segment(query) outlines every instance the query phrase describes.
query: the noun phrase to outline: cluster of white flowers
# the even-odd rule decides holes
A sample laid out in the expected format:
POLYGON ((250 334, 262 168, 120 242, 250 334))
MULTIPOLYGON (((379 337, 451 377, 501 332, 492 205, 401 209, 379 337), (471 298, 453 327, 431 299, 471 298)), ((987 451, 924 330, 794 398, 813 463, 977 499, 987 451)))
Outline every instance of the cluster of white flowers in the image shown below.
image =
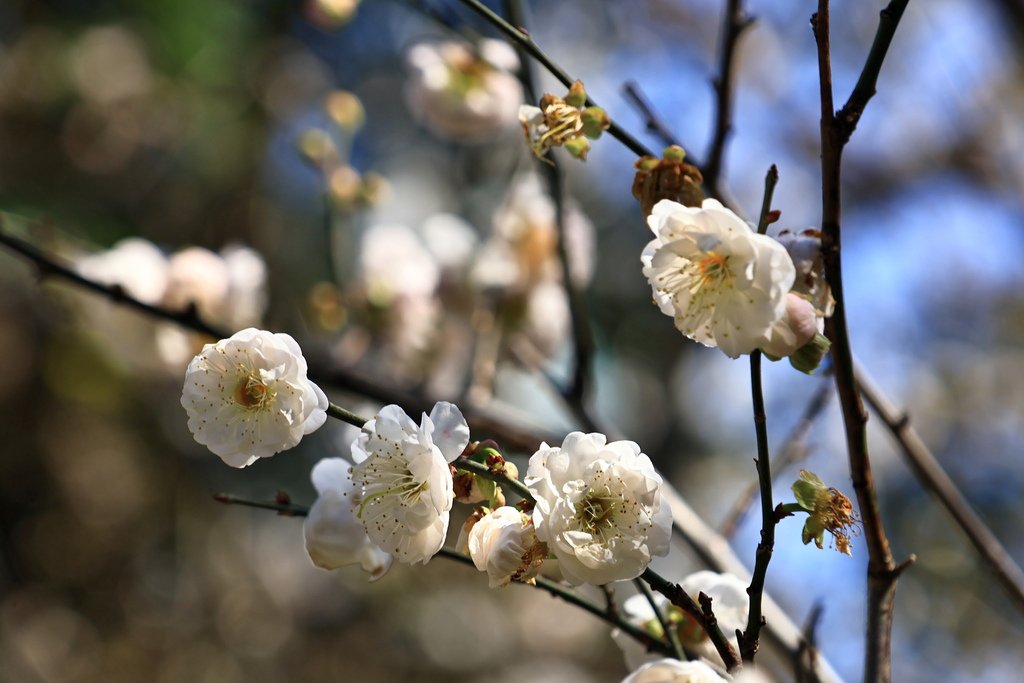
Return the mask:
POLYGON ((536 499, 533 515, 537 536, 553 553, 566 580, 572 584, 589 583, 599 585, 636 578, 646 569, 653 557, 667 555, 671 531, 671 513, 661 494, 662 479, 638 445, 629 441, 607 442, 604 434, 575 432, 567 435, 560 448, 544 445, 531 457, 524 482, 536 499))
POLYGON ((303 437, 325 424, 328 401, 323 391, 307 378, 307 365, 298 345, 290 335, 248 328, 214 344, 209 344, 190 362, 186 371, 181 402, 188 415, 188 426, 197 442, 206 446, 231 466, 243 467, 297 445, 303 437))
MULTIPOLYGON (((140 238, 127 238, 108 250, 76 259, 76 270, 85 277, 102 284, 120 286, 127 295, 144 303, 182 310, 192 305, 205 323, 230 329, 238 329, 259 324, 266 308, 266 266, 261 256, 251 248, 230 244, 218 254, 203 248, 189 247, 167 256, 151 242, 140 238)), ((200 338, 171 324, 157 323, 109 303, 91 298, 83 307, 93 329, 118 350, 118 356, 127 359, 134 367, 150 370, 163 369, 177 373, 201 346, 200 338), (152 362, 155 357, 161 362, 155 367, 152 362)))
POLYGON ((677 328, 686 336, 705 345, 719 348, 732 358, 760 349, 774 358, 791 356, 814 339, 823 330, 823 317, 831 314, 831 299, 821 270, 820 243, 812 248, 806 231, 801 239, 788 238, 783 241, 757 233, 737 215, 713 199, 706 199, 700 208, 685 206, 669 200, 658 201, 647 221, 655 236, 642 252, 643 271, 652 288, 653 297, 662 312, 673 317, 677 328), (793 261, 800 253, 800 281, 793 261))
POLYGON ((408 51, 407 60, 411 73, 407 92, 411 108, 421 123, 437 135, 462 142, 484 142, 515 126, 519 107, 523 97, 522 87, 514 72, 520 64, 516 53, 506 42, 483 38, 475 47, 459 42, 419 43, 408 51))

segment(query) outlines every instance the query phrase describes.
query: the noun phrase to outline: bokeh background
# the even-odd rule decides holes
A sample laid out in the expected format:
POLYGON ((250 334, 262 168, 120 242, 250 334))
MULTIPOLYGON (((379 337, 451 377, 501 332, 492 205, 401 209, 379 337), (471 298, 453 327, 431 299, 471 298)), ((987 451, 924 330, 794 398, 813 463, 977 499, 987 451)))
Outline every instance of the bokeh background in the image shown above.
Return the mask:
MULTIPOLYGON (((572 356, 563 334, 533 363, 525 352, 493 351, 482 380, 462 366, 427 372, 415 338, 411 362, 360 276, 359 243, 375 224, 403 224, 416 231, 439 211, 462 217, 482 243, 508 200, 510 177, 533 164, 514 124, 482 142, 450 139, 427 127, 408 96, 406 50, 415 43, 493 33, 454 2, 207 2, 200 0, 17 0, 0 4, 0 207, 4 228, 72 261, 137 235, 170 254, 193 244, 216 251, 233 242, 250 245, 266 260, 269 302, 262 324, 292 333, 320 357, 412 394, 470 399, 546 432, 563 433, 579 424, 535 366, 562 381, 572 356), (354 202, 308 160, 310 140, 327 140, 363 179, 366 197, 354 202), (325 99, 339 88, 357 94, 367 111, 365 126, 352 137, 332 121, 325 99)), ((224 491, 266 500, 285 489, 297 503, 313 501, 308 469, 322 456, 345 454, 352 431, 332 423, 289 453, 234 471, 191 441, 178 400, 183 363, 153 363, 156 347, 140 346, 100 302, 37 275, 18 258, 0 250, 0 679, 14 681, 569 681, 616 682, 627 672, 604 626, 527 587, 490 593, 482 576, 440 558, 416 568, 400 566, 373 585, 356 568, 328 573, 313 567, 304 553, 300 520, 215 504, 209 494, 224 491)), ((844 162, 844 248, 849 316, 855 352, 887 392, 909 409, 915 426, 1014 557, 1023 562, 1024 415, 1024 104, 1021 7, 1015 0, 934 0, 911 3, 844 162)), ((597 347, 591 404, 603 425, 638 442, 709 524, 718 525, 755 475, 746 364, 685 341, 653 306, 637 258, 649 235, 630 192, 633 156, 607 136, 596 143, 586 163, 563 160, 573 205, 594 224, 594 264, 586 296, 597 347)), ((922 490, 874 418, 869 429, 882 508, 897 558, 915 552, 920 560, 900 581, 895 624, 894 680, 1016 681, 1024 622, 942 511, 922 490)), ((657 149, 620 87, 632 78, 693 155, 706 156, 723 1, 531 2, 533 36, 623 126, 657 149)), ((749 216, 759 208, 765 170, 775 162, 782 177, 774 198, 784 226, 801 231, 820 220, 817 70, 808 19, 814 3, 749 3, 758 21, 739 43, 734 131, 724 173, 731 194, 749 216)), ((855 538, 853 558, 800 545, 798 521, 786 520, 780 527, 767 587, 799 624, 821 600, 820 645, 841 674, 856 681, 862 659, 866 552, 855 538)), ((834 6, 833 64, 838 101, 844 100, 861 68, 883 4, 875 0, 834 6)), ((769 430, 777 449, 821 381, 778 363, 766 367, 769 430)), ((840 419, 833 403, 810 432, 803 466, 850 493, 840 419)), ((444 345, 466 350, 483 337, 478 320, 446 299, 423 326, 444 330, 444 345)), ((751 563, 759 525, 755 514, 742 521, 731 541, 740 556, 751 563)), ((699 566, 682 545, 656 567, 677 579, 699 566)), ((368 413, 375 405, 347 387, 323 383, 334 400, 368 413)), ((797 473, 776 472, 781 497, 797 473)), ((560 95, 562 87, 542 75, 543 88, 560 95)))

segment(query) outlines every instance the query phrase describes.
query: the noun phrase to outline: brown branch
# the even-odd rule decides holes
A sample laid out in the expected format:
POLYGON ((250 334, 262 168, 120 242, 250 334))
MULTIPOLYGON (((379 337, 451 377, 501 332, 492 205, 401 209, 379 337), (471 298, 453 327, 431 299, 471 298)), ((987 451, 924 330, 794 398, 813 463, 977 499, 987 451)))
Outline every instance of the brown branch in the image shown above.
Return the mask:
POLYGON ((678 584, 670 582, 648 568, 640 576, 651 588, 665 596, 674 605, 693 618, 707 634, 725 664, 727 670, 731 672, 741 668, 741 661, 734 648, 722 631, 713 612, 712 599, 703 593, 699 595, 699 605, 678 584))
POLYGON ((952 517, 1019 610, 1024 611, 1024 572, 1012 558, 989 527, 984 523, 909 422, 907 415, 896 407, 861 366, 855 365, 857 384, 863 396, 872 409, 882 420, 900 447, 901 452, 924 489, 932 493, 952 517))
MULTIPOLYGON (((3 230, 2 216, 0 218, 0 243, 33 263, 41 277, 55 277, 156 319, 171 322, 215 340, 229 337, 232 332, 220 329, 202 320, 193 305, 180 310, 144 303, 130 296, 119 285, 104 285, 81 275, 54 257, 3 230)), ((427 397, 368 377, 356 369, 338 366, 330 362, 325 354, 306 352, 310 370, 309 375, 317 382, 385 404, 395 403, 414 413, 430 411, 435 401, 435 397, 427 397)), ((523 424, 517 424, 515 420, 494 410, 465 406, 462 411, 474 432, 486 433, 512 451, 532 453, 540 442, 561 443, 561 437, 523 424)))
POLYGON ((737 43, 744 30, 753 23, 753 18, 747 15, 742 0, 728 0, 724 13, 719 62, 719 72, 713 83, 716 96, 716 111, 714 129, 706 164, 702 171, 705 183, 710 195, 717 196, 721 194, 720 181, 726 142, 732 130, 733 86, 734 66, 737 43))
MULTIPOLYGON (((555 582, 538 576, 533 586, 578 607, 628 634, 649 650, 669 657, 674 653, 669 645, 625 620, 614 610, 607 607, 603 609, 575 592, 566 589, 555 582)), ((290 503, 253 501, 229 494, 219 493, 213 495, 214 500, 221 503, 277 511, 280 515, 287 516, 304 517, 308 515, 309 507, 290 503)), ((473 561, 469 556, 443 547, 437 554, 475 568, 473 561)))
MULTIPOLYGON (((740 651, 743 661, 752 662, 758 649, 761 629, 765 622, 762 612, 762 600, 767 572, 773 553, 777 520, 774 511, 766 412, 763 394, 761 372, 762 353, 754 350, 750 355, 750 380, 757 453, 755 461, 760 492, 762 523, 759 542, 756 548, 754 566, 747 592, 749 599, 748 617, 745 629, 741 634, 737 634, 740 651)), ((778 171, 774 163, 766 174, 764 195, 758 225, 758 233, 763 235, 766 231, 774 190, 778 180, 778 171)))
MULTIPOLYGON (((653 107, 636 82, 631 80, 625 83, 622 88, 624 95, 642 117, 647 131, 654 135, 665 146, 680 145, 676 137, 662 119, 654 112, 653 107)), ((696 166, 702 166, 687 150, 687 161, 696 166)))
POLYGON ((828 0, 819 0, 817 12, 811 20, 817 47, 821 106, 822 227, 822 248, 827 279, 836 302, 833 315, 826 323, 826 334, 832 342, 832 356, 837 389, 842 410, 852 482, 858 500, 869 558, 868 569, 867 630, 864 677, 866 683, 888 683, 891 676, 891 633, 896 584, 898 574, 880 514, 868 451, 866 432, 867 415, 857 389, 846 319, 841 266, 841 159, 843 149, 873 90, 882 62, 906 0, 894 0, 882 13, 882 22, 856 88, 840 117, 834 111, 830 54, 830 21, 828 0))

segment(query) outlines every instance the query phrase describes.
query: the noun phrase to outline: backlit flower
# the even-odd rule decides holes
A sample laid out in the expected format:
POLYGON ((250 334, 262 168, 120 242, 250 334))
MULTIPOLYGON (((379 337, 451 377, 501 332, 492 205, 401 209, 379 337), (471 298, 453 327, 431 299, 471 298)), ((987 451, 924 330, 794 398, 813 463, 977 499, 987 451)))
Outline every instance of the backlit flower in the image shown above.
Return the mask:
POLYGON ((424 413, 419 426, 399 407, 389 404, 364 425, 357 440, 352 444, 353 467, 352 478, 358 490, 354 500, 355 512, 372 541, 404 563, 427 562, 444 544, 453 500, 453 484, 449 464, 461 454, 469 440, 469 428, 459 409, 451 403, 438 402, 429 416, 424 413))
POLYGON ((371 575, 371 580, 379 579, 388 571, 392 562, 392 557, 372 543, 358 519, 353 514, 352 505, 355 489, 350 472, 351 464, 343 458, 323 458, 314 467, 310 476, 318 496, 304 521, 303 527, 306 549, 313 563, 320 568, 331 570, 350 565, 358 564, 371 575))
POLYGON ((206 446, 232 467, 245 467, 256 460, 296 446, 302 438, 324 424, 328 400, 323 391, 307 378, 307 364, 297 343, 290 335, 248 328, 214 344, 209 344, 190 362, 186 372, 181 403, 188 415, 188 426, 197 442, 206 446))
POLYGON ((513 580, 527 582, 534 578, 547 553, 546 547, 538 541, 532 521, 515 507, 503 506, 478 519, 469 532, 466 544, 476 569, 487 572, 491 588, 503 587, 513 580))
POLYGON ((635 578, 643 572, 653 557, 667 554, 671 527, 671 514, 661 495, 662 480, 638 445, 629 441, 606 442, 605 435, 574 432, 566 437, 561 447, 551 447, 545 444, 531 457, 524 482, 537 499, 533 517, 538 538, 545 542, 558 560, 565 578, 574 585, 586 582, 597 585, 635 578))
POLYGON ((622 680, 622 683, 727 683, 726 679, 721 676, 707 664, 701 661, 681 661, 667 658, 645 664, 622 680))
POLYGON ((647 223, 656 236, 642 252, 643 272, 651 286, 654 299, 663 313, 673 316, 677 328, 686 336, 707 346, 717 347, 733 358, 757 349, 772 326, 785 315, 786 297, 796 277, 793 262, 784 248, 772 238, 758 234, 735 214, 713 199, 707 199, 700 208, 690 208, 669 200, 663 200, 654 206, 647 223))

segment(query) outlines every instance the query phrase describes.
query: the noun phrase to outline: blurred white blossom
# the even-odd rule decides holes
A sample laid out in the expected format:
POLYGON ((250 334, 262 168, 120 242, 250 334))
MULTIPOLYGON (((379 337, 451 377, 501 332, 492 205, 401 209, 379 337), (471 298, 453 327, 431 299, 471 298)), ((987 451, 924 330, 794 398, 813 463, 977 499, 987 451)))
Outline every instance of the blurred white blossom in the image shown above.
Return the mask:
POLYGON ((686 336, 707 346, 718 347, 732 358, 757 349, 774 324, 785 315, 786 297, 796 277, 793 262, 784 248, 773 238, 758 234, 738 216, 713 199, 706 199, 701 208, 688 207, 665 199, 655 205, 647 223, 656 236, 642 252, 643 272, 650 284, 654 298, 662 312, 673 317, 677 328, 686 336))
POLYGON ((186 371, 181 402, 188 415, 188 426, 196 441, 205 445, 232 467, 245 467, 259 458, 268 457, 297 445, 303 437, 322 426, 326 420, 327 398, 323 391, 307 378, 307 364, 298 345, 290 335, 248 328, 216 343, 205 345, 201 353, 191 361, 186 371))
POLYGON ((726 679, 719 675, 713 668, 701 661, 681 661, 667 658, 645 664, 623 679, 621 683, 727 683, 726 679))
POLYGON ((558 448, 545 444, 531 457, 524 482, 536 498, 533 516, 538 538, 546 543, 555 556, 566 579, 575 586, 585 582, 597 585, 635 578, 641 574, 655 556, 667 555, 671 530, 671 514, 661 495, 662 480, 649 459, 634 442, 626 441, 607 442, 604 434, 572 432, 558 448))
POLYGON ((304 521, 303 527, 306 549, 313 563, 320 568, 331 570, 350 565, 358 564, 371 575, 371 580, 378 580, 388 571, 392 562, 391 556, 372 543, 358 519, 353 515, 352 502, 356 490, 350 474, 351 463, 342 458, 323 458, 314 467, 310 476, 318 496, 304 521))
POLYGON ((358 438, 352 445, 353 468, 352 478, 358 490, 353 502, 356 512, 371 540, 403 563, 427 562, 442 546, 446 537, 450 511, 453 503, 453 483, 449 464, 461 454, 469 440, 469 428, 459 409, 451 403, 438 402, 429 416, 424 413, 419 426, 397 405, 387 405, 365 424, 358 438))
POLYGON ((412 47, 407 54, 410 76, 407 93, 411 109, 421 123, 438 136, 462 142, 484 142, 515 126, 519 107, 523 98, 522 86, 513 72, 519 65, 515 51, 505 42, 484 38, 475 48, 464 43, 449 41, 433 43, 423 42, 412 47))

